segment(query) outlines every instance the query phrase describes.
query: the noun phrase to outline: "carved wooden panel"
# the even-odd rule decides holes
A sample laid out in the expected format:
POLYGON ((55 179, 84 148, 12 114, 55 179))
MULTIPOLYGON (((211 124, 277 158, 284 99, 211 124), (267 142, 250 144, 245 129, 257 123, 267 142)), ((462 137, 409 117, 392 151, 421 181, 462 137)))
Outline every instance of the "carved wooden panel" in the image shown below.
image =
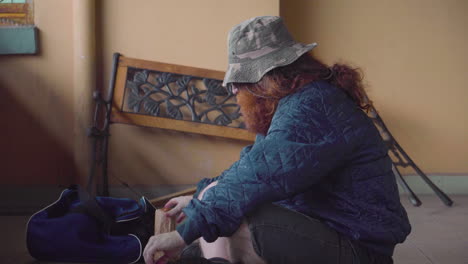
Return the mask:
POLYGON ((182 120, 217 125, 244 128, 244 124, 239 112, 239 107, 236 102, 236 97, 229 91, 225 87, 221 86, 222 81, 218 80, 193 76, 128 67, 125 90, 123 111, 127 112, 182 120))
POLYGON ((113 97, 113 107, 111 118, 113 122, 134 124, 151 127, 156 127, 180 131, 253 141, 255 136, 246 130, 234 95, 222 85, 223 72, 171 64, 132 59, 120 56, 117 67, 115 89, 113 97))

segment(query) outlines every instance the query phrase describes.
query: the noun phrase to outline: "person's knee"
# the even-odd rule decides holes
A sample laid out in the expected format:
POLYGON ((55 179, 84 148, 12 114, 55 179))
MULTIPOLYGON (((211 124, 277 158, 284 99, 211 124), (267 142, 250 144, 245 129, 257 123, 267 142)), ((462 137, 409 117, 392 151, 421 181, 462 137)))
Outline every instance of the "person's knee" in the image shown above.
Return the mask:
POLYGON ((247 221, 244 219, 241 225, 238 229, 229 239, 229 249, 231 260, 235 263, 240 263, 265 264, 265 262, 256 252, 253 246, 252 239, 252 235, 249 228, 247 221))

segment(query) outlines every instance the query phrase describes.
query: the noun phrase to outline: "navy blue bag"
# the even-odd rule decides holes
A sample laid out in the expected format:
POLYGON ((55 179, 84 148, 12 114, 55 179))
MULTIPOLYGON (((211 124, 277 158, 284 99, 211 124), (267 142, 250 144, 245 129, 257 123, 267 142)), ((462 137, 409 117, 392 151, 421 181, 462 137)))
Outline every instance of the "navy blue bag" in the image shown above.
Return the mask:
POLYGON ((135 263, 141 258, 143 250, 148 240, 154 233, 154 217, 155 209, 147 199, 142 197, 138 202, 128 198, 96 197, 91 198, 76 186, 72 186, 63 191, 58 200, 50 205, 31 216, 26 229, 26 241, 28 250, 31 256, 38 260, 50 261, 98 263, 135 263))

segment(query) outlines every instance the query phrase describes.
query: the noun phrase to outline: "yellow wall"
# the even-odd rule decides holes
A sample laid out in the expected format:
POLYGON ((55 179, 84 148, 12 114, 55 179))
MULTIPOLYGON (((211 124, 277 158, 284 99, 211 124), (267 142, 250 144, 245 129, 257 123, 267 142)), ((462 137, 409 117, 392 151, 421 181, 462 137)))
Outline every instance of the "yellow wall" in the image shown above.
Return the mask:
POLYGON ((39 29, 40 41, 40 54, 32 56, 26 55, 0 56, 0 170, 1 184, 68 184, 74 181, 75 169, 73 158, 73 121, 74 117, 73 106, 73 76, 72 57, 73 50, 72 33, 72 2, 59 0, 40 0, 35 2, 35 23, 39 29))
POLYGON ((281 14, 295 37, 302 42, 316 42, 320 45, 313 51, 315 55, 329 64, 339 61, 350 62, 364 70, 369 94, 387 125, 398 141, 420 167, 428 173, 440 173, 444 174, 457 173, 466 174, 468 170, 468 85, 468 36, 467 32, 468 18, 468 1, 448 0, 402 0, 390 1, 356 0, 351 1, 339 0, 282 0, 281 5, 281 14))
MULTIPOLYGON (((279 15, 279 0, 256 0, 224 1, 214 0, 192 1, 188 0, 154 1, 101 0, 97 23, 102 25, 99 40, 103 53, 101 59, 103 65, 102 82, 106 84, 109 78, 111 56, 114 51, 130 57, 224 71, 227 66, 227 34, 230 28, 248 18, 261 15, 279 15)), ((200 178, 216 176, 231 165, 238 157, 240 149, 249 143, 210 137, 172 132, 156 129, 144 129, 115 124, 111 129, 110 155, 110 174, 135 184, 183 184, 196 183, 200 178)))
MULTIPOLYGON (((413 158, 428 173, 466 173, 468 169, 468 150, 466 110, 468 92, 465 88, 468 78, 466 74, 468 37, 464 28, 468 23, 468 2, 451 0, 382 1, 360 0, 346 1, 330 0, 312 1, 290 0, 281 2, 281 10, 279 0, 206 1, 102 0, 97 2, 97 19, 98 81, 99 87, 106 86, 109 78, 112 52, 121 52, 125 56, 225 71, 226 65, 226 33, 234 25, 252 16, 282 13, 293 34, 303 42, 319 42, 315 54, 328 63, 343 59, 363 68, 366 74, 370 95, 393 133, 413 158)), ((40 32, 40 54, 33 56, 0 56, 0 158, 1 184, 67 184, 77 181, 74 157, 76 132, 74 128, 77 116, 74 83, 73 1, 53 0, 36 0, 35 5, 35 22, 40 32)), ((152 129, 144 129, 115 124, 111 131, 110 157, 111 173, 133 184, 194 183, 200 178, 215 176, 237 159, 239 151, 245 142, 152 129)))
MULTIPOLYGON (((2 123, 0 134, 1 158, 0 165, 1 177, 0 184, 60 184, 65 185, 75 182, 85 182, 87 167, 79 151, 87 149, 79 145, 84 135, 83 122, 86 118, 80 109, 87 100, 75 98, 81 94, 89 94, 89 91, 77 91, 80 74, 74 68, 80 58, 77 46, 80 36, 74 36, 77 22, 74 1, 52 0, 36 0, 34 4, 34 21, 39 30, 40 54, 32 56, 0 56, 0 116, 2 123)), ((149 0, 132 1, 124 0, 96 0, 96 19, 97 79, 98 87, 107 87, 112 53, 119 52, 125 56, 225 71, 227 63, 226 48, 227 31, 234 25, 252 16, 272 14, 279 15, 279 0, 264 0, 252 2, 247 0, 233 2, 210 0, 199 1, 179 0, 175 1, 149 0)), ((245 142, 172 132, 116 125, 111 128, 110 161, 110 174, 115 175, 133 184, 194 183, 201 178, 214 176, 230 165, 238 157, 239 151, 245 142)))

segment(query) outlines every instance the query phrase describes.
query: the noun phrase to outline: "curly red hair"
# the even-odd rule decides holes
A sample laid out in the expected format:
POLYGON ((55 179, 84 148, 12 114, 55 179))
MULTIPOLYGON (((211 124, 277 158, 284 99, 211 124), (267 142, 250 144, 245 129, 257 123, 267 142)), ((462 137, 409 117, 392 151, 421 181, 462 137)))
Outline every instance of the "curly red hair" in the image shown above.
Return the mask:
POLYGON ((275 111, 280 99, 295 92, 301 88, 306 84, 315 81, 324 80, 344 90, 348 95, 361 109, 368 110, 372 105, 365 92, 362 82, 362 74, 360 69, 351 67, 344 64, 334 64, 331 68, 312 56, 308 52, 293 63, 286 66, 276 68, 266 73, 260 81, 256 83, 236 83, 232 84, 239 90, 237 97, 247 128, 252 132, 266 135, 275 111))

